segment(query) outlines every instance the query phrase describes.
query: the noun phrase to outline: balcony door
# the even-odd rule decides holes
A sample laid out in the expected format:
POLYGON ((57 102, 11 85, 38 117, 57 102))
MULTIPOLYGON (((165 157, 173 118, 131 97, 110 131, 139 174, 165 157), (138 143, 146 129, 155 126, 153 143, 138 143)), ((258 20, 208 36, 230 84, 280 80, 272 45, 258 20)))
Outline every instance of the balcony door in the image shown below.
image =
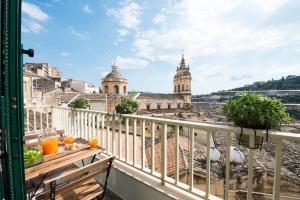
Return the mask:
POLYGON ((1 152, 0 157, 1 161, 0 168, 0 199, 10 199, 21 200, 25 199, 24 175, 23 156, 23 145, 22 138, 24 133, 23 110, 23 74, 21 54, 21 0, 1 0, 0 3, 1 11, 0 28, 1 32, 0 81, 0 148, 1 152))

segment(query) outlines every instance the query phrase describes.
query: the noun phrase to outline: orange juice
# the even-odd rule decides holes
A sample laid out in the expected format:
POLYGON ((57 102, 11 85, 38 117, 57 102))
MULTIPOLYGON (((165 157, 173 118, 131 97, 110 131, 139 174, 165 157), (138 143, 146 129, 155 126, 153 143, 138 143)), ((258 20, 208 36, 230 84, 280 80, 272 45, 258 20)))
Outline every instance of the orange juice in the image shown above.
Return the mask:
POLYGON ((58 138, 48 138, 50 139, 46 139, 41 142, 43 151, 44 156, 45 155, 52 154, 58 152, 58 138))
POLYGON ((90 148, 91 147, 96 147, 98 144, 98 139, 93 139, 89 141, 90 148))
POLYGON ((64 143, 67 144, 72 144, 74 140, 72 137, 65 137, 64 139, 64 143))

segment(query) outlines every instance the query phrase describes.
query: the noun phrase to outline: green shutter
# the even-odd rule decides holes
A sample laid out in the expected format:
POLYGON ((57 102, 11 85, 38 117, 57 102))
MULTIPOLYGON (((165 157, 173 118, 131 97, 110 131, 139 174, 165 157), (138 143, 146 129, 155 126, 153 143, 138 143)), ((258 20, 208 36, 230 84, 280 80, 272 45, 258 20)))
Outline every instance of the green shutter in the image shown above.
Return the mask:
POLYGON ((22 138, 24 133, 23 110, 24 112, 23 103, 23 68, 21 64, 21 4, 21 0, 1 0, 1 40, 0 77, 1 85, 0 89, 1 103, 0 112, 1 122, 0 126, 1 132, 1 149, 5 153, 1 158, 2 175, 0 181, 0 195, 6 199, 16 199, 21 200, 25 199, 24 175, 23 156, 23 145, 22 138))

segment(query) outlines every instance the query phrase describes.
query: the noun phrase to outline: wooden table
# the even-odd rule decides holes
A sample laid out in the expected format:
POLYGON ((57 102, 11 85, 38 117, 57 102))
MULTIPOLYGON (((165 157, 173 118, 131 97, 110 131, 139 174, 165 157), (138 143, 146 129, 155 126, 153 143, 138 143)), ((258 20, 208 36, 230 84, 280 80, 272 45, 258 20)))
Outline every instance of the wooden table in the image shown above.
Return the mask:
POLYGON ((52 173, 53 172, 71 165, 78 161, 82 160, 86 158, 93 157, 91 162, 93 162, 95 158, 96 155, 101 153, 104 149, 98 146, 93 148, 91 148, 87 145, 83 145, 83 146, 76 150, 64 150, 64 147, 60 147, 60 149, 59 153, 54 154, 50 155, 46 155, 45 154, 43 163, 40 164, 29 168, 25 169, 25 181, 29 181, 39 179, 41 179, 35 189, 31 198, 30 199, 33 197, 42 184, 45 179, 46 179, 47 175, 52 173))

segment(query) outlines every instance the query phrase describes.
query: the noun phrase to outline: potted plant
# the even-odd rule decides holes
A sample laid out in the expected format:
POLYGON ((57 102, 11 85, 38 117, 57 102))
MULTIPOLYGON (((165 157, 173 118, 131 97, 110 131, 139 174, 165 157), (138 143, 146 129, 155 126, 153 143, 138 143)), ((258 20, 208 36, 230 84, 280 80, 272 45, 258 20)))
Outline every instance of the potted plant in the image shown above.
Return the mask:
POLYGON ((125 99, 123 100, 117 105, 115 109, 117 113, 122 114, 128 114, 136 112, 138 110, 139 106, 138 102, 132 99, 125 99))
POLYGON ((268 141, 268 131, 271 129, 280 129, 282 124, 288 124, 292 121, 288 114, 284 105, 277 99, 265 96, 259 93, 255 93, 245 92, 238 97, 230 100, 226 102, 223 108, 224 113, 227 117, 228 121, 234 122, 234 124, 241 127, 241 132, 239 135, 239 144, 249 148, 249 135, 243 135, 243 128, 248 128, 253 129, 255 136, 255 148, 262 147, 264 137, 258 136, 256 134, 256 129, 266 130, 266 141, 268 141))
POLYGON ((76 108, 87 109, 90 105, 89 106, 89 102, 86 98, 82 97, 79 97, 81 98, 76 99, 74 103, 74 108, 76 108))

